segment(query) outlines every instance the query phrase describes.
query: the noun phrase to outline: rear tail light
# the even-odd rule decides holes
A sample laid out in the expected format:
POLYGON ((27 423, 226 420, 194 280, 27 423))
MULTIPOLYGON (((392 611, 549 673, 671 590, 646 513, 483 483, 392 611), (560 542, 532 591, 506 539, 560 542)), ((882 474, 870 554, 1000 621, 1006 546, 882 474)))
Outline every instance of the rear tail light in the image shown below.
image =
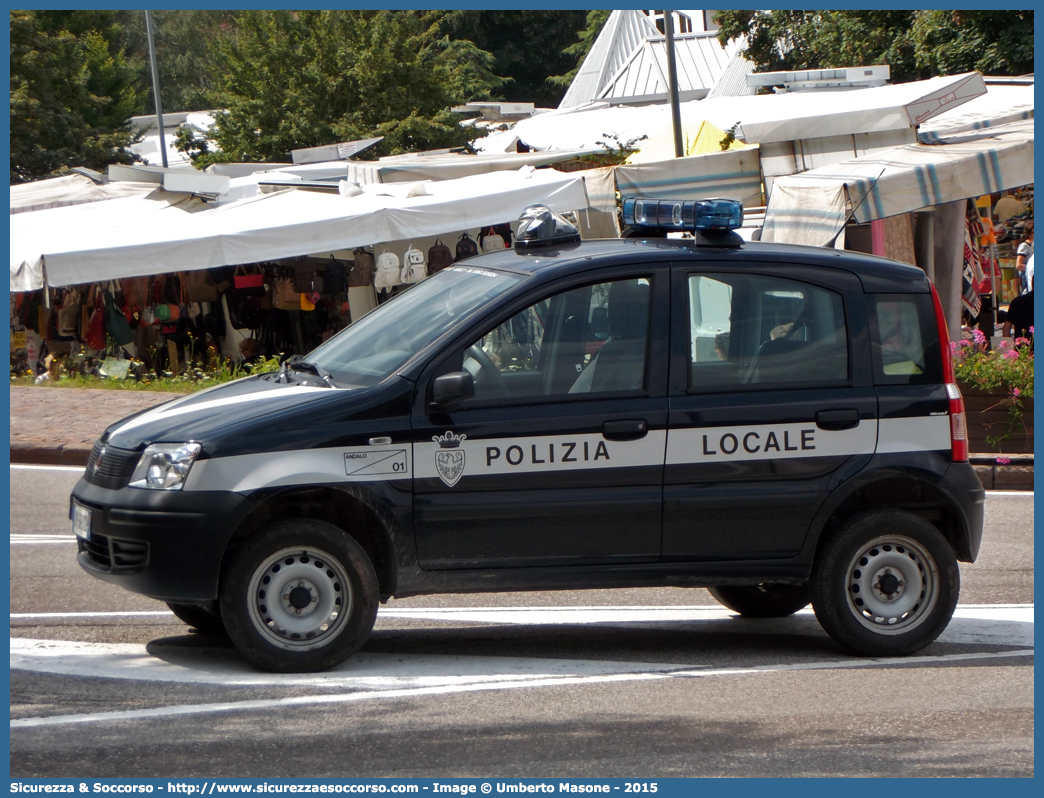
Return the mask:
POLYGON ((958 387, 955 383, 947 383, 946 387, 949 401, 952 458, 953 462, 968 462, 969 456, 968 431, 963 398, 958 387))
POLYGON ((967 462, 969 458, 969 450, 967 424, 963 399, 955 380, 952 357, 950 351, 950 339, 940 299, 934 285, 931 288, 940 344, 940 352, 942 359, 942 369, 948 397, 952 459, 953 462, 967 462))

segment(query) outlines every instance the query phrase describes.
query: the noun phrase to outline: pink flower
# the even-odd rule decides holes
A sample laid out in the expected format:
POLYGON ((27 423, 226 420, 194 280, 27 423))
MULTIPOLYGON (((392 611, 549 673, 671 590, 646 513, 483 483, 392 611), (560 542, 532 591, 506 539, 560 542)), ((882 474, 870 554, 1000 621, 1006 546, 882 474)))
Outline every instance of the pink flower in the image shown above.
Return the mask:
POLYGON ((972 333, 974 341, 978 344, 982 344, 986 342, 986 337, 984 333, 979 329, 975 329, 972 333))
POLYGON ((1003 354, 1003 357, 1010 360, 1017 359, 1019 356, 1019 352, 1016 350, 1009 350, 1003 354))
POLYGON ((1028 329, 1029 332, 1032 336, 1034 333, 1034 327, 1031 325, 1028 329))
POLYGON ((1002 350, 1010 348, 1011 344, 1010 342, 1006 340, 1002 340, 999 344, 998 348, 1002 350))
POLYGON ((1010 458, 1004 457, 999 457, 995 459, 997 463, 1002 465, 1006 465, 1011 462, 1010 458))
POLYGON ((1023 346, 1031 344, 1030 340, 1024 337, 1019 337, 1015 339, 1014 344, 1016 346, 1023 346))
POLYGON ((957 342, 951 341, 950 344, 951 355, 956 355, 958 349, 958 345, 957 342))
POLYGON ((1021 393, 1020 389, 1016 387, 1012 389, 1011 395, 1014 397, 1018 397, 1021 393))

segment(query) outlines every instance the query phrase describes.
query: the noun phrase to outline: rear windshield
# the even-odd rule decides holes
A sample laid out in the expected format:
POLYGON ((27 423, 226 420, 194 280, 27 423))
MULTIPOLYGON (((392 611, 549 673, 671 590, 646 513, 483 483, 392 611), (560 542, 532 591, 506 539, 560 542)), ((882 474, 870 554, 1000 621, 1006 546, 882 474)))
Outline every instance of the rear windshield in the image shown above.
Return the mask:
POLYGON ((929 294, 875 294, 869 296, 873 364, 876 384, 884 385, 907 384, 937 384, 942 382, 942 361, 932 299, 929 294))

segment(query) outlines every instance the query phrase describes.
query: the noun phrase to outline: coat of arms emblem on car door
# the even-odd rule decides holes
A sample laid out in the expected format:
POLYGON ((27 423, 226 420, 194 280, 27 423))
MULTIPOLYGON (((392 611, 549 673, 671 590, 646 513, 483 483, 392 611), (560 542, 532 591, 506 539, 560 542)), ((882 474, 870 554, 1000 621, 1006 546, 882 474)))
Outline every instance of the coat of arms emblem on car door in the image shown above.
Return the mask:
POLYGON ((433 441, 439 444, 440 449, 435 452, 436 468, 441 479, 449 487, 453 487, 459 480, 463 473, 465 465, 465 451, 458 447, 466 439, 467 435, 457 435, 448 430, 445 434, 431 437, 433 441))

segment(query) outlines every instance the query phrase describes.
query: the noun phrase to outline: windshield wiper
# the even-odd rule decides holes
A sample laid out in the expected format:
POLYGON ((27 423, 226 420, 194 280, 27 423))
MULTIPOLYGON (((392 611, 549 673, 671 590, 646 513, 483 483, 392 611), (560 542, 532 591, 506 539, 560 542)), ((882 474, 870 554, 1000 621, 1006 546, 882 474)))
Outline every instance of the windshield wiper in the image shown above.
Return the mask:
POLYGON ((320 378, 328 387, 332 388, 336 387, 333 382, 331 373, 316 364, 303 360, 300 355, 293 355, 282 364, 280 371, 284 374, 287 369, 294 371, 305 371, 313 374, 320 378))

